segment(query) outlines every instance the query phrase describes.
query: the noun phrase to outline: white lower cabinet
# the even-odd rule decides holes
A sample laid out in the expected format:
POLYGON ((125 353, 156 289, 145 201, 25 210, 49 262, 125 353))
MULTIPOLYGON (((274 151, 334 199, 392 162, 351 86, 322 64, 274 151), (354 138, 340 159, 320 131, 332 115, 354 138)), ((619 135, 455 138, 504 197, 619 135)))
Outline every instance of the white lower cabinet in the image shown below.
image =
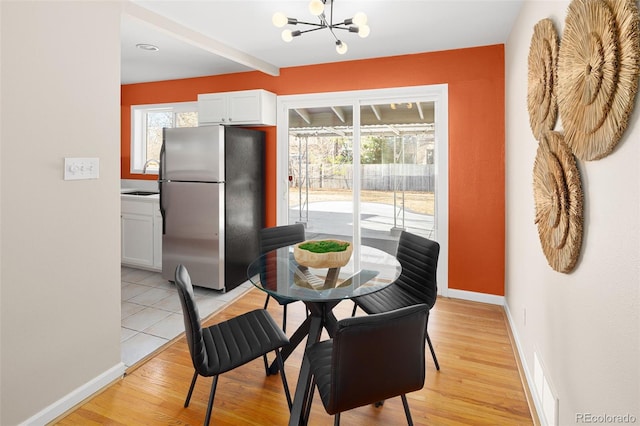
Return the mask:
POLYGON ((121 261, 123 265, 161 271, 162 265, 162 250, 161 246, 162 230, 162 220, 159 211, 159 204, 157 199, 134 198, 128 197, 121 200, 121 261))

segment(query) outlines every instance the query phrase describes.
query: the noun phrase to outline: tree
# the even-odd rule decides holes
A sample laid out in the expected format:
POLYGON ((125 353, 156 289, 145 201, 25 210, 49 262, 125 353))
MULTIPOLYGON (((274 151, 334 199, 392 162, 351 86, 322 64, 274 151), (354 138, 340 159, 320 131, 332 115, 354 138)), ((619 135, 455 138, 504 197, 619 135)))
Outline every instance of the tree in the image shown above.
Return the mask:
POLYGON ((371 136, 365 138, 361 146, 361 164, 383 164, 383 159, 391 159, 393 154, 392 150, 387 142, 386 138, 382 136, 371 136))

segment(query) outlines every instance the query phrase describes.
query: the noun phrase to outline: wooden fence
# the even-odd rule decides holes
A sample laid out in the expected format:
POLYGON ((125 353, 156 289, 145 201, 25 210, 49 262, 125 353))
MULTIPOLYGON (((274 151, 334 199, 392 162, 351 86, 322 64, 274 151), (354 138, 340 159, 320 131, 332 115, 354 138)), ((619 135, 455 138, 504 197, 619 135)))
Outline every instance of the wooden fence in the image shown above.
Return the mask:
MULTIPOLYGON (((396 190, 434 192, 435 187, 434 164, 373 164, 361 166, 361 189, 366 190, 391 191, 396 190)), ((308 177, 309 187, 313 189, 351 189, 353 178, 353 166, 349 164, 341 164, 337 165, 329 164, 309 164, 300 174, 296 167, 289 171, 292 173, 292 185, 297 186, 306 186, 305 173, 308 177)))

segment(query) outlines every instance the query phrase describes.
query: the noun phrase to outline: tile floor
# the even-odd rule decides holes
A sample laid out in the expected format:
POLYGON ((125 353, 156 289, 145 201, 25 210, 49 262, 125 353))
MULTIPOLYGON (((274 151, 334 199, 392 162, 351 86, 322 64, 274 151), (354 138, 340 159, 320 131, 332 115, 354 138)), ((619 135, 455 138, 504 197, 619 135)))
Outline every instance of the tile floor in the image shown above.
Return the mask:
MULTIPOLYGON (((123 363, 128 367, 133 365, 184 331, 184 326, 181 307, 177 291, 173 284, 163 279, 160 273, 122 266, 121 272, 121 355, 123 363)), ((218 291, 194 286, 194 292, 200 315, 204 319, 230 302, 242 295, 253 287, 251 283, 246 282, 226 293, 218 291)))

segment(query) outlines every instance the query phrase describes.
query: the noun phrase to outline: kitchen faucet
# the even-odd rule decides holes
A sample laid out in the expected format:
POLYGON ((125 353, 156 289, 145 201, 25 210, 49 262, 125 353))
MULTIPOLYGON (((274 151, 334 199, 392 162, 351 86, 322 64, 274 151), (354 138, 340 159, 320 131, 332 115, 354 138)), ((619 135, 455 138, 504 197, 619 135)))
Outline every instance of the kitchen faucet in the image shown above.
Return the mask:
POLYGON ((145 174, 147 169, 150 164, 154 163, 158 164, 158 166, 160 165, 159 161, 155 159, 150 159, 146 161, 143 167, 142 173, 145 174))

